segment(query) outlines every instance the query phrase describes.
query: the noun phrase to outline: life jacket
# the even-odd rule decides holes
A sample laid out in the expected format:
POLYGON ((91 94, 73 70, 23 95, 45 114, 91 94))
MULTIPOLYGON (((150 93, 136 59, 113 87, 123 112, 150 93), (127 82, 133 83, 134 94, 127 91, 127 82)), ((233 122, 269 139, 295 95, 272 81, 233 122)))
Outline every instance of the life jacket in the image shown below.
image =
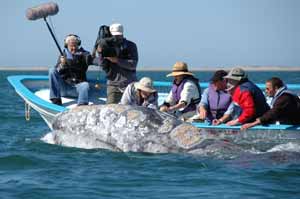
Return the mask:
POLYGON ((261 116, 262 115, 267 111, 269 110, 269 107, 267 103, 266 104, 266 99, 261 90, 255 84, 248 80, 244 80, 246 81, 242 83, 238 86, 240 86, 240 90, 241 92, 245 91, 249 91, 251 94, 253 98, 255 105, 255 114, 252 118, 248 118, 250 119, 249 121, 261 116))
POLYGON ((211 83, 208 89, 208 116, 207 116, 209 120, 218 119, 222 117, 226 111, 230 104, 232 100, 230 94, 226 93, 228 92, 220 91, 216 91, 211 83))
POLYGON ((176 105, 180 100, 181 97, 180 96, 186 82, 188 81, 192 81, 196 86, 199 94, 199 98, 195 99, 191 99, 191 101, 185 109, 180 112, 183 113, 184 113, 196 110, 196 105, 200 102, 201 98, 201 89, 199 84, 199 80, 198 79, 191 76, 188 76, 182 80, 179 85, 176 84, 174 79, 174 81, 172 87, 172 95, 175 100, 176 105))

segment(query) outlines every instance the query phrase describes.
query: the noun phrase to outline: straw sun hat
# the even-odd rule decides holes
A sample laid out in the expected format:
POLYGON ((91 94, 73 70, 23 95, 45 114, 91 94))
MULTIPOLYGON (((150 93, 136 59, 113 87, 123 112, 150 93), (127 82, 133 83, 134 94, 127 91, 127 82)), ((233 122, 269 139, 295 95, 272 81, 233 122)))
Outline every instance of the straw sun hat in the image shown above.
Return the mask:
POLYGON ((194 74, 188 71, 188 67, 186 63, 182 62, 176 62, 173 66, 173 68, 172 73, 168 74, 167 77, 172 76, 187 75, 195 76, 194 75, 194 74))
POLYGON ((136 88, 146 92, 152 93, 157 91, 154 89, 152 80, 148 77, 142 77, 144 78, 140 79, 140 81, 135 83, 135 86, 136 88))

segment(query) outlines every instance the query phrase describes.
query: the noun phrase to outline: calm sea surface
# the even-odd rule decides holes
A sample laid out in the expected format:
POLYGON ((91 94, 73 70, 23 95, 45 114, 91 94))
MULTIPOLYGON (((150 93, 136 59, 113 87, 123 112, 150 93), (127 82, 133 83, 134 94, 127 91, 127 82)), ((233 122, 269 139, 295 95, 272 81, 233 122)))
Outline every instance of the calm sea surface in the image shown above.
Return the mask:
MULTIPOLYGON (((71 199, 94 198, 198 198, 291 198, 300 199, 300 145, 291 145, 292 150, 287 152, 280 151, 269 155, 257 155, 249 157, 225 158, 219 158, 207 156, 194 156, 182 154, 165 154, 161 155, 153 154, 111 152, 106 150, 90 150, 65 147, 47 144, 40 140, 49 130, 47 126, 37 113, 32 111, 30 123, 24 120, 24 103, 9 84, 6 77, 10 75, 25 74, 48 74, 44 72, 7 72, 1 71, 0 78, 0 160, 0 199, 16 198, 29 199, 67 198, 71 199)), ((300 83, 300 72, 250 72, 249 76, 253 81, 261 83, 266 79, 272 76, 279 76, 287 83, 300 83)), ((139 77, 149 76, 156 80, 170 80, 164 77, 168 72, 139 72, 139 77)), ((196 72, 197 77, 202 81, 208 81, 213 72, 196 72)))

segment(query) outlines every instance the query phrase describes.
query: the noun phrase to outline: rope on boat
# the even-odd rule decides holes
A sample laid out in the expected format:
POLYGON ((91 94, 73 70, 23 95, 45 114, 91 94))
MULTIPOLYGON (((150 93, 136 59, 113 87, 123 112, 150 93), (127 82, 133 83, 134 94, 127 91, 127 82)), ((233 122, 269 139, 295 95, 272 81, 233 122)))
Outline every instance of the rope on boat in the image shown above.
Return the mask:
POLYGON ((30 111, 31 107, 27 102, 23 103, 25 104, 25 117, 26 121, 29 121, 30 119, 30 111))

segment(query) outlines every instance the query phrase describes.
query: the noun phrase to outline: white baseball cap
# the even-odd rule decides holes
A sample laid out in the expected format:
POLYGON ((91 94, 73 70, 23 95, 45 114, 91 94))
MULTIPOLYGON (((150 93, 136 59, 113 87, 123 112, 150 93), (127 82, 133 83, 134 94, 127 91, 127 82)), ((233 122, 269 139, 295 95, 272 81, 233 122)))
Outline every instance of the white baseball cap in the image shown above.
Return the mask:
POLYGON ((123 35, 123 26, 121 24, 115 23, 116 24, 111 24, 109 30, 110 28, 110 31, 113 36, 118 35, 123 35))

